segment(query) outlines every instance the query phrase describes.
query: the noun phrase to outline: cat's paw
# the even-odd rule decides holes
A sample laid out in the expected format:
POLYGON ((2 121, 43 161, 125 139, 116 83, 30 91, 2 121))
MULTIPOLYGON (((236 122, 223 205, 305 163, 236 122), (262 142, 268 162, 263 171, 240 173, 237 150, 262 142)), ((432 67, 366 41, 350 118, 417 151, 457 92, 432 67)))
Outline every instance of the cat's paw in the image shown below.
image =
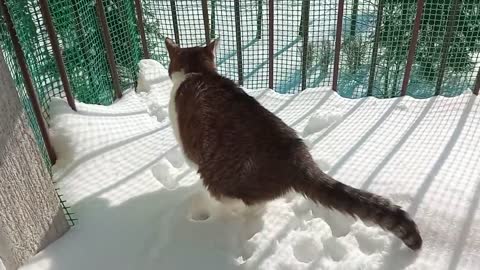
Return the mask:
POLYGON ((192 221, 197 222, 202 222, 206 221, 210 219, 212 215, 212 200, 209 196, 207 192, 202 190, 192 195, 190 203, 191 203, 190 209, 188 214, 188 218, 192 221))
POLYGON ((227 197, 223 197, 220 199, 218 199, 220 210, 228 214, 241 215, 245 214, 248 210, 248 207, 244 204, 242 200, 227 197))
POLYGON ((179 184, 176 178, 177 171, 168 160, 164 159, 161 159, 158 163, 153 166, 152 165, 151 171, 153 175, 166 189, 171 190, 178 188, 179 184))

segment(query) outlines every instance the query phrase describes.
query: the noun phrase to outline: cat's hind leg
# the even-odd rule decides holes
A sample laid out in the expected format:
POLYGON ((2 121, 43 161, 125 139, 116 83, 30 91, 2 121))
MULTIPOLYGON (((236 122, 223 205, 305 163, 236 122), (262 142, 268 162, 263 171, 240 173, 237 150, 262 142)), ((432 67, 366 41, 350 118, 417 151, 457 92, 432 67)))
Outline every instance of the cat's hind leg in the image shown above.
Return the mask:
POLYGON ((246 204, 243 200, 229 197, 223 197, 217 200, 224 211, 236 214, 237 215, 250 215, 254 216, 264 214, 266 207, 266 202, 261 202, 253 204, 246 204))
POLYGON ((228 213, 233 213, 237 215, 241 215, 245 213, 247 211, 248 207, 242 200, 234 198, 223 196, 219 198, 216 198, 222 211, 224 211, 228 213))
POLYGON ((214 201, 210 195, 207 191, 202 189, 191 196, 191 202, 190 211, 189 215, 191 220, 196 221, 206 221, 211 217, 212 211, 214 205, 214 201))
POLYGON ((258 216, 263 214, 266 210, 266 202, 261 202, 251 205, 247 205, 247 207, 246 214, 254 216, 258 216))

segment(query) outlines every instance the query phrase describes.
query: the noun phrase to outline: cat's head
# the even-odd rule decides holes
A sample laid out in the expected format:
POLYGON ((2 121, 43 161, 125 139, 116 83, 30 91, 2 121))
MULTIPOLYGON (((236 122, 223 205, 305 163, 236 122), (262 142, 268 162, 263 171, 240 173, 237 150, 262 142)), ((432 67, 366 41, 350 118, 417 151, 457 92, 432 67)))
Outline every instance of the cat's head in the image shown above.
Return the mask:
POLYGON ((215 39, 205 46, 204 47, 198 46, 194 47, 180 48, 171 38, 165 38, 165 44, 169 55, 170 61, 169 67, 168 69, 170 78, 174 72, 180 72, 182 71, 186 74, 195 72, 196 73, 214 72, 216 70, 215 57, 216 50, 218 46, 219 40, 215 39))

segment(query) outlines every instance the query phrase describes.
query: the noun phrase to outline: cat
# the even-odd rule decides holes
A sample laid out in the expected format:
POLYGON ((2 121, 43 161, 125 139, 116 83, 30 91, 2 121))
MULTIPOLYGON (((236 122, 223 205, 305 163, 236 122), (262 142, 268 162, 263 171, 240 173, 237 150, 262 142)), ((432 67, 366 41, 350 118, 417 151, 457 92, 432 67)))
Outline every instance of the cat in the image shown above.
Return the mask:
POLYGON ((211 41, 208 45, 182 48, 169 38, 165 38, 165 43, 170 60, 168 72, 173 84, 169 106, 169 114, 174 133, 187 161, 199 174, 205 187, 211 196, 221 202, 228 200, 241 200, 247 206, 258 205, 277 198, 291 191, 299 193, 318 204, 376 224, 398 237, 412 250, 420 249, 423 242, 416 224, 404 210, 383 197, 348 186, 334 179, 319 169, 302 139, 298 137, 295 131, 274 114, 265 108, 254 98, 246 93, 233 81, 219 74, 216 70, 215 56, 218 45, 218 39, 211 41))

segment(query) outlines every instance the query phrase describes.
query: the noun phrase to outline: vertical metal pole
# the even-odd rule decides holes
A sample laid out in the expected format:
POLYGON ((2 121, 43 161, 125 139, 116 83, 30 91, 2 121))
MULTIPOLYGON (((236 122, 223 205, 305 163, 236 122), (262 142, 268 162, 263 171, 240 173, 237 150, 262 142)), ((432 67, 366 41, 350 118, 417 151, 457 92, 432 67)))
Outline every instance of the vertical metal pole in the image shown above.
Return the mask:
POLYGON ((373 93, 373 85, 375 77, 378 53, 380 38, 381 25, 383 17, 384 0, 379 0, 377 14, 377 19, 375 28, 374 41, 372 52, 372 54, 369 78, 367 92, 367 96, 371 96, 373 93))
POLYGON ((341 43, 341 37, 343 25, 344 3, 345 0, 339 0, 338 4, 337 15, 337 23, 336 32, 335 47, 334 64, 332 88, 335 91, 337 91, 338 80, 339 70, 340 57, 341 43))
POLYGON ((137 27, 140 34, 141 42, 142 44, 143 56, 145 59, 149 59, 150 55, 148 49, 148 45, 146 37, 144 23, 143 16, 143 12, 141 2, 141 0, 135 0, 135 9, 137 17, 137 27))
POLYGON ((40 132, 44 142, 50 160, 53 165, 56 161, 56 155, 48 133, 47 125, 42 115, 42 110, 38 98, 37 94, 34 88, 33 82, 29 72, 24 53, 21 47, 19 40, 6 4, 6 0, 0 0, 0 13, 2 13, 14 48, 15 53, 24 81, 25 85, 24 85, 31 104, 36 119, 39 126, 40 132))
POLYGON ((435 95, 441 95, 441 89, 442 85, 447 62, 449 49, 450 47, 453 35, 456 30, 456 23, 457 18, 462 2, 461 0, 454 0, 449 14, 446 32, 444 38, 441 54, 441 61, 438 74, 435 91, 435 95))
POLYGON ((211 21, 210 19, 211 25, 211 36, 214 37, 215 37, 215 28, 216 10, 216 0, 212 0, 211 3, 211 21))
POLYGON ((202 8, 204 27, 206 44, 208 44, 210 41, 210 29, 209 24, 208 5, 208 0, 202 0, 202 8))
POLYGON ((241 86, 243 83, 243 66, 242 55, 241 34, 241 27, 240 8, 240 4, 239 0, 234 0, 235 21, 236 37, 237 60, 238 76, 238 82, 241 86))
POLYGON ((94 85, 94 84, 93 80, 94 76, 92 76, 91 63, 89 56, 88 58, 87 47, 85 40, 87 39, 87 35, 85 31, 86 28, 84 26, 82 22, 82 18, 80 17, 79 8, 79 4, 77 0, 71 0, 70 3, 72 6, 75 19, 76 38, 77 38, 80 44, 80 49, 86 62, 86 67, 88 75, 89 76, 85 79, 89 82, 86 84, 90 87, 94 85))
POLYGON ((302 90, 306 89, 308 66, 307 68, 308 63, 307 63, 309 55, 308 54, 308 42, 309 32, 308 34, 309 28, 309 16, 310 4, 310 0, 303 0, 302 7, 303 15, 302 13, 303 20, 302 24, 303 36, 302 60, 302 73, 301 71, 302 81, 301 88, 302 90))
POLYGON ((350 37, 355 37, 356 33, 356 31, 358 12, 359 0, 354 0, 353 2, 352 13, 350 29, 350 37))
POLYGON ((120 80, 117 71, 117 67, 112 43, 109 28, 107 22, 104 8, 102 0, 96 0, 96 9, 98 18, 99 18, 102 35, 104 42, 106 51, 107 59, 109 66, 110 71, 115 94, 115 97, 118 99, 122 97, 122 93, 120 84, 120 80))
POLYGON ((475 95, 479 95, 480 89, 480 68, 479 68, 476 78, 475 86, 474 87, 473 92, 475 95))
POLYGON ((64 61, 62 55, 55 29, 50 12, 48 6, 47 0, 39 0, 40 8, 45 25, 49 38, 53 52, 57 68, 58 69, 67 101, 72 110, 76 111, 75 101, 73 97, 70 84, 66 70, 64 61))
POLYGON ((305 14, 304 10, 305 6, 303 2, 303 0, 302 0, 301 13, 299 29, 298 35, 301 37, 303 36, 304 32, 303 25, 304 27, 304 19, 305 21, 304 14, 305 14))
POLYGON ((257 39, 261 39, 262 32, 263 18, 263 0, 257 0, 257 22, 256 37, 257 39))
POLYGON ((173 24, 175 41, 177 45, 180 45, 180 41, 179 32, 178 22, 176 6, 175 0, 170 0, 170 3, 172 15, 172 20, 173 24))
POLYGON ((423 12, 424 4, 424 0, 417 0, 417 6, 416 15, 412 32, 413 30, 412 38, 410 43, 406 66, 402 86, 401 92, 401 96, 406 95, 412 67, 414 60, 415 53, 418 40, 419 33, 421 25, 421 20, 423 12))
POLYGON ((269 18, 269 49, 268 53, 269 67, 269 88, 273 90, 274 74, 274 0, 268 0, 269 18))

